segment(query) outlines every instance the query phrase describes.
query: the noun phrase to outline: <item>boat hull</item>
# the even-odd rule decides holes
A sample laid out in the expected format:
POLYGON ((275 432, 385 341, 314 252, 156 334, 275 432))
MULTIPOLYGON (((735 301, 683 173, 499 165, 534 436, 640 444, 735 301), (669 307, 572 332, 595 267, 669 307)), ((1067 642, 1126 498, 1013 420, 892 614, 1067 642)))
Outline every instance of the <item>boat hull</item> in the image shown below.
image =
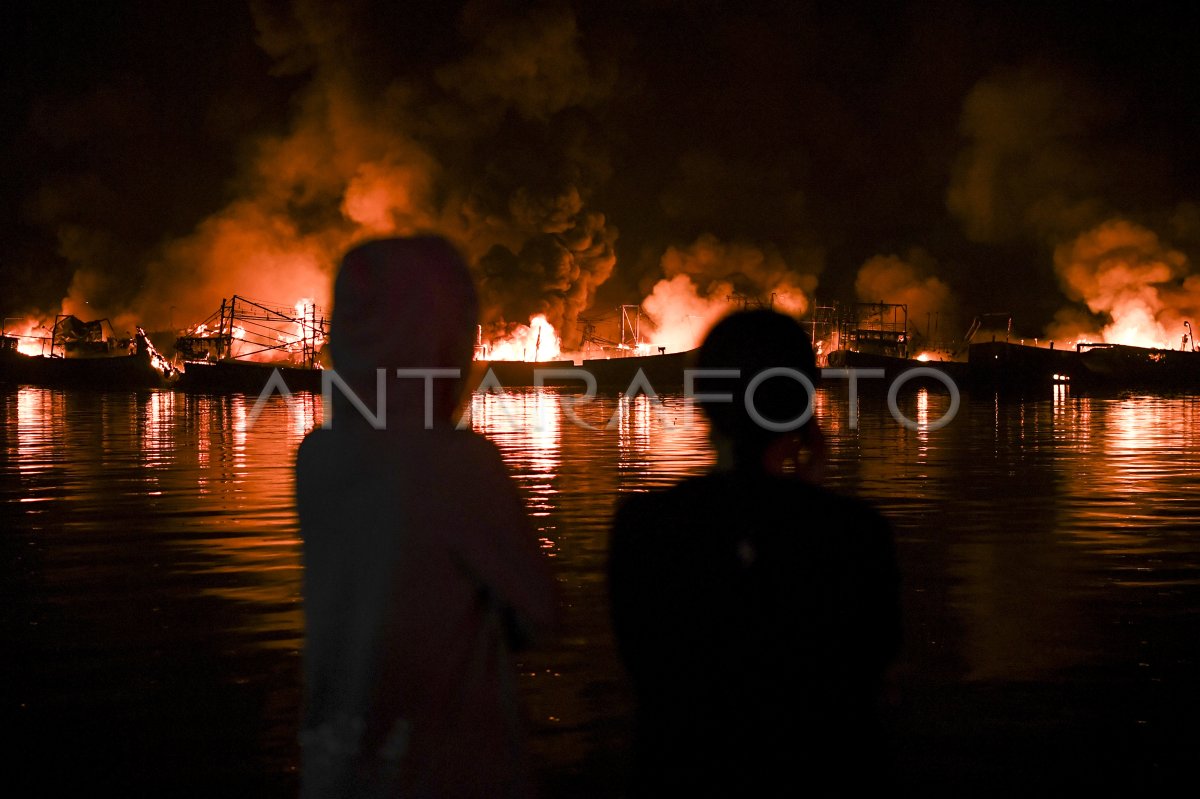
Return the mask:
POLYGON ((1200 389, 1200 352, 1166 350, 1119 345, 1097 346, 1081 350, 1059 350, 1002 342, 988 342, 970 346, 969 362, 972 385, 982 389, 1001 391, 1046 391, 1057 385, 1068 385, 1077 390, 1116 392, 1127 390, 1190 391, 1200 389))
POLYGON ((147 353, 100 357, 68 357, 32 356, 12 351, 0 352, 0 383, 58 388, 109 390, 172 388, 178 376, 176 372, 155 367, 147 353))
POLYGON ((695 350, 677 353, 629 357, 586 359, 578 364, 572 361, 535 362, 491 361, 474 361, 471 382, 474 391, 482 387, 494 391, 494 382, 505 388, 541 385, 587 390, 588 384, 585 373, 594 379, 597 390, 607 392, 621 392, 637 384, 640 391, 648 387, 657 394, 682 391, 685 386, 685 370, 692 367, 695 350), (490 369, 492 379, 484 383, 490 369))
MULTIPOLYGON (((932 368, 942 373, 958 387, 965 387, 969 377, 968 363, 957 361, 925 361, 843 349, 831 352, 827 359, 827 369, 883 369, 883 380, 866 379, 857 383, 860 387, 869 390, 873 386, 888 387, 900 376, 915 369, 922 368, 932 368)), ((909 379, 913 385, 928 384, 944 385, 944 381, 932 376, 920 376, 909 379)))
MULTIPOLYGON (((656 393, 681 391, 684 387, 684 370, 690 366, 692 352, 607 359, 588 359, 579 364, 568 360, 533 362, 509 361, 474 361, 467 376, 471 391, 546 386, 587 391, 589 387, 588 374, 592 377, 597 391, 621 392, 638 382, 641 391, 648 387, 656 393)), ((186 362, 177 385, 181 390, 202 393, 235 393, 258 394, 267 388, 276 369, 289 391, 321 392, 323 370, 233 360, 209 362, 186 362)))
POLYGON ((233 393, 260 394, 266 389, 272 377, 277 371, 288 389, 293 392, 303 391, 318 392, 322 390, 321 378, 323 369, 285 366, 273 364, 231 360, 211 362, 186 362, 177 387, 185 391, 199 393, 233 393))
POLYGON ((971 386, 979 390, 1007 392, 1048 392, 1056 385, 1083 382, 1085 376, 1079 354, 1075 351, 1035 347, 1007 342, 994 341, 973 344, 969 347, 968 358, 971 386))
POLYGON ((1082 381, 1090 386, 1161 390, 1200 390, 1200 352, 1143 348, 1124 345, 1115 345, 1110 347, 1097 347, 1081 352, 1082 381))

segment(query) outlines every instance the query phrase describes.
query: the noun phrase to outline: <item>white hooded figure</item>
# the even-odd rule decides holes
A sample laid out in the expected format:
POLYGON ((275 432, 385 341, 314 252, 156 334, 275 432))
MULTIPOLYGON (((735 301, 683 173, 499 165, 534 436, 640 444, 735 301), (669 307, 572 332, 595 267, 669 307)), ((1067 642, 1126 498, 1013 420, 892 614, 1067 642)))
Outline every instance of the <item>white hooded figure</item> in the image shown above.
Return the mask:
POLYGON ((521 501, 496 448, 482 436, 454 427, 466 380, 433 378, 430 392, 423 377, 396 378, 396 370, 470 369, 478 304, 469 272, 458 253, 440 237, 375 240, 354 248, 345 257, 336 281, 330 343, 334 370, 372 413, 366 414, 335 389, 331 424, 308 435, 298 453, 296 491, 303 548, 305 629, 301 796, 508 797, 532 794, 516 697, 511 652, 554 627, 558 611, 557 589, 521 501), (386 407, 376 407, 379 379, 385 383, 386 407))

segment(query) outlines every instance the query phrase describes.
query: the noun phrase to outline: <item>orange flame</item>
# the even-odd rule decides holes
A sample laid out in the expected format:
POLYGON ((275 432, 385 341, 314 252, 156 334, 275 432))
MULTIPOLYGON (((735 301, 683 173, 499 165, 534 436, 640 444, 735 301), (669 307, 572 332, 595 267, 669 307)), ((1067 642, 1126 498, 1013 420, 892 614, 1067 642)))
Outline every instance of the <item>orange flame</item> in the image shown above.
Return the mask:
POLYGON ((530 325, 519 325, 507 335, 490 341, 482 348, 481 359, 508 361, 544 361, 558 359, 561 355, 561 340, 554 327, 543 314, 536 314, 530 318, 530 325))
POLYGON ((48 325, 32 317, 27 317, 17 322, 16 326, 5 325, 4 332, 5 336, 18 339, 17 350, 22 354, 34 356, 49 354, 52 337, 52 331, 48 325))
POLYGON ((1185 323, 1197 309, 1191 285, 1194 276, 1180 283, 1190 270, 1186 255, 1169 247, 1151 230, 1123 219, 1112 219, 1079 235, 1074 241, 1059 246, 1055 253, 1055 264, 1066 293, 1073 299, 1085 303, 1089 311, 1109 320, 1099 328, 1080 319, 1071 320, 1060 314, 1059 323, 1051 328, 1051 337, 1167 349, 1181 341, 1185 323))

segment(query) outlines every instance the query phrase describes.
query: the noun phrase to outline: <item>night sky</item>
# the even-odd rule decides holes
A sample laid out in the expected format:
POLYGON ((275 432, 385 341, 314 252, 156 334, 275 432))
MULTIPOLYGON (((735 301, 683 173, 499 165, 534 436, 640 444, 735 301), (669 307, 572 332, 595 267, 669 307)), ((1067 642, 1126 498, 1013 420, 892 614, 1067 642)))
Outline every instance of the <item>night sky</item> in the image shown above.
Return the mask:
POLYGON ((1196 308, 1200 279, 1188 282, 1200 253, 1200 58, 1194 18, 1163 4, 1096 2, 1064 7, 1035 3, 576 2, 543 4, 294 2, 204 3, 163 0, 152 3, 5 3, 0 13, 3 38, 2 310, 5 316, 89 310, 161 327, 171 306, 178 322, 198 321, 232 292, 289 302, 306 294, 328 299, 323 282, 348 244, 370 236, 435 229, 458 241, 477 269, 490 321, 513 323, 546 311, 571 344, 586 319, 650 297, 659 281, 686 275, 698 300, 792 292, 796 311, 818 299, 909 301, 919 327, 931 311, 962 331, 975 313, 1010 311, 1025 335, 1041 335, 1054 324, 1105 325, 1107 309, 1140 297, 1167 330, 1196 308))

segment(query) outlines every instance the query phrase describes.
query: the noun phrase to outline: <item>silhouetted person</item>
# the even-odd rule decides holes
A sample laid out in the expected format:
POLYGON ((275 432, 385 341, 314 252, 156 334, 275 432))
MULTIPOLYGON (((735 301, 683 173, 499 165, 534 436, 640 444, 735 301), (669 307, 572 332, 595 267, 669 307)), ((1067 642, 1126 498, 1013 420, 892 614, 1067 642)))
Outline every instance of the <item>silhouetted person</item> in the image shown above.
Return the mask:
POLYGON ((463 394, 463 380, 432 379, 431 429, 426 429, 426 383, 421 377, 396 378, 396 368, 469 369, 478 305, 469 272, 456 252, 440 238, 374 240, 347 253, 336 281, 330 342, 333 368, 374 413, 379 369, 385 370, 386 418, 372 423, 340 390, 334 393, 332 428, 313 431, 302 444, 297 461, 297 501, 303 546, 305 632, 301 796, 512 797, 531 793, 509 652, 552 625, 558 611, 556 588, 515 488, 494 445, 452 423, 463 394))
MULTIPOLYGON (((609 574, 615 636, 638 703, 632 777, 634 796, 727 796, 853 794, 880 781, 884 757, 877 704, 885 670, 900 646, 898 576, 889 524, 865 502, 835 494, 812 482, 823 447, 814 421, 792 432, 771 432, 752 417, 743 398, 753 376, 768 368, 788 367, 816 381, 817 369, 807 334, 796 321, 771 310, 734 313, 713 327, 697 355, 699 369, 741 369, 740 379, 698 379, 698 393, 732 393, 734 402, 704 402, 719 460, 713 472, 656 492, 629 495, 617 511, 611 538, 609 574)), ((790 376, 768 378, 755 392, 755 409, 770 423, 798 419, 809 403, 805 388, 790 376)))

